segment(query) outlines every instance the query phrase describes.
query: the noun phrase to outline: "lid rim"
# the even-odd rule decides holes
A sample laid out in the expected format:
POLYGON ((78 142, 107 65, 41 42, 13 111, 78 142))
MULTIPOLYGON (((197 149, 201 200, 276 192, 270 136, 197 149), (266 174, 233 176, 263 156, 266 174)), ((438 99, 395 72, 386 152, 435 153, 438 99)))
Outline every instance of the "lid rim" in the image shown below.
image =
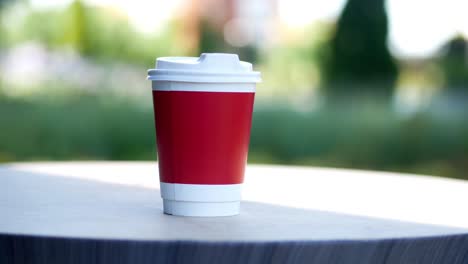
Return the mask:
POLYGON ((197 78, 186 76, 161 76, 157 77, 153 76, 149 76, 148 75, 147 80, 154 81, 167 81, 178 82, 211 83, 257 83, 261 82, 261 78, 260 77, 240 78, 228 78, 219 76, 215 77, 209 76, 211 77, 202 77, 200 76, 197 78))
POLYGON ((177 75, 179 74, 205 76, 256 76, 260 76, 260 72, 256 71, 244 72, 219 72, 209 71, 189 70, 191 71, 184 70, 152 69, 147 70, 148 76, 169 75, 177 75))
POLYGON ((152 69, 149 69, 147 79, 153 81, 164 81, 187 82, 196 82, 219 83, 257 83, 261 82, 261 76, 260 72, 255 71, 247 72, 212 72, 192 70, 191 71, 183 70, 152 69))
POLYGON ((148 70, 147 80, 160 81, 202 82, 217 83, 257 83, 261 81, 261 76, 260 72, 254 71, 251 63, 240 60, 238 54, 220 53, 203 53, 198 57, 163 57, 157 58, 155 68, 148 70))

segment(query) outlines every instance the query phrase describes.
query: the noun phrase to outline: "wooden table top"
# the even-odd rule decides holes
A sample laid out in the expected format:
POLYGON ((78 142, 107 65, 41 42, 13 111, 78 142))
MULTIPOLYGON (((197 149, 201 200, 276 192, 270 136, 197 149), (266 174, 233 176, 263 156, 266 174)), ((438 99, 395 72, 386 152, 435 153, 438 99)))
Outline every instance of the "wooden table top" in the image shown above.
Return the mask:
POLYGON ((354 170, 260 165, 249 165, 247 169, 240 215, 231 217, 202 218, 169 216, 162 213, 162 202, 160 196, 156 162, 64 162, 60 163, 17 163, 0 165, 0 234, 44 236, 72 238, 166 241, 182 240, 215 242, 220 241, 361 241, 391 239, 405 239, 468 234, 468 182, 434 177, 354 170))

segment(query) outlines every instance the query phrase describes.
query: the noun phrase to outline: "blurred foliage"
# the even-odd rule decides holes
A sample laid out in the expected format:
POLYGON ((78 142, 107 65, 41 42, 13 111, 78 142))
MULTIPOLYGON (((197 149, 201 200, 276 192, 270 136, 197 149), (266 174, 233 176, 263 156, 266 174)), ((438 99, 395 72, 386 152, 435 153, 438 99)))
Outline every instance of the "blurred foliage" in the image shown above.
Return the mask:
MULTIPOLYGON (((257 162, 340 167, 423 173, 468 179, 468 126, 466 101, 454 109, 453 100, 430 105, 410 115, 396 111, 388 103, 389 96, 393 91, 397 74, 396 66, 386 46, 387 32, 387 20, 383 0, 349 0, 337 24, 319 24, 306 27, 299 37, 284 40, 261 53, 251 46, 239 48, 227 44, 222 33, 203 22, 200 29, 199 52, 237 52, 243 60, 256 61, 265 81, 259 85, 251 139, 250 162, 257 162), (358 95, 350 104, 322 104, 316 88, 322 85, 326 94, 332 97, 358 95), (294 104, 286 105, 287 100, 294 97, 294 104), (278 102, 266 101, 278 98, 278 102)), ((111 93, 113 85, 106 83, 96 83, 96 89, 85 90, 57 81, 41 86, 28 96, 9 97, 3 91, 8 88, 0 81, 0 162, 37 160, 104 159, 123 160, 156 159, 151 97, 123 96, 111 93)), ((5 27, 0 22, 0 46, 35 41, 54 51, 73 51, 86 58, 87 63, 107 70, 111 64, 122 63, 138 69, 153 66, 155 57, 191 55, 180 39, 181 25, 176 19, 158 33, 142 33, 133 29, 126 17, 115 10, 88 6, 76 0, 62 10, 56 9, 26 10, 24 17, 5 27), (4 41, 4 33, 9 39, 4 41)), ((444 74, 450 88, 467 87, 466 40, 454 39, 446 47, 445 54, 440 61, 428 60, 420 63, 402 62, 409 69, 399 77, 405 85, 412 86, 401 90, 414 94, 414 84, 424 85, 419 97, 444 74)), ((129 87, 135 83, 128 81, 129 87)))
POLYGON ((271 50, 275 55, 264 58, 258 70, 262 72, 263 76, 263 81, 259 85, 259 94, 268 95, 281 96, 295 94, 302 92, 306 92, 310 91, 312 87, 318 83, 319 78, 319 74, 315 64, 310 60, 304 58, 304 55, 309 55, 297 45, 295 48, 283 47, 276 47, 271 50), (265 76, 265 72, 270 75, 265 76))
POLYGON ((89 7, 77 0, 64 10, 54 9, 30 10, 21 24, 15 26, 11 31, 13 41, 12 45, 27 41, 37 41, 51 49, 73 50, 96 61, 106 63, 123 62, 146 66, 153 65, 156 57, 182 55, 187 53, 182 44, 178 44, 177 37, 178 24, 176 20, 157 34, 144 34, 135 31, 128 21, 125 15, 117 13, 113 10, 95 7, 89 7))
POLYGON ((2 48, 5 46, 6 38, 6 34, 3 23, 4 16, 4 12, 3 8, 6 4, 7 1, 3 0, 0 0, 0 48, 2 48))
POLYGON ((385 9, 385 0, 348 0, 338 20, 336 27, 336 31, 331 38, 330 43, 323 47, 324 48, 323 67, 325 92, 330 96, 348 96, 352 94, 367 94, 383 96, 391 96, 397 75, 397 68, 387 47, 387 40, 388 26, 387 17, 385 9))
MULTIPOLYGON (((327 107, 311 112, 298 112, 286 107, 282 109, 270 107, 261 108, 254 116, 251 144, 252 153, 250 161, 255 161, 255 153, 268 153, 276 163, 368 169, 423 173, 468 179, 466 172, 468 164, 468 122, 461 115, 457 118, 449 120, 437 117, 427 112, 422 112, 409 118, 404 118, 380 104, 363 102, 353 107, 327 107), (439 170, 432 167, 425 167, 430 164, 439 164, 439 170)), ((264 162, 263 157, 259 159, 264 162)))
POLYGON ((0 0, 0 10, 10 2, 13 0, 0 0))
POLYGON ((453 92, 463 92, 468 96, 468 41, 462 36, 457 36, 449 41, 444 47, 443 50, 444 54, 441 60, 441 65, 444 72, 445 78, 445 85, 453 92))
POLYGON ((295 35, 289 37, 292 41, 286 41, 280 44, 275 45, 268 50, 268 54, 261 56, 257 66, 263 77, 262 83, 258 84, 258 90, 261 95, 282 96, 280 97, 295 95, 304 96, 308 96, 317 91, 313 90, 318 87, 321 79, 319 66, 317 61, 321 60, 324 55, 323 48, 326 44, 334 25, 327 23, 318 23, 313 25, 309 25, 295 35))
POLYGON ((0 124, 9 124, 2 126, 0 145, 0 161, 37 160, 98 159, 122 159, 126 160, 145 159, 155 159, 154 123, 153 117, 149 109, 144 109, 136 102, 131 102, 126 98, 122 98, 102 95, 98 96, 80 92, 76 92, 65 95, 52 95, 48 93, 27 98, 0 98, 0 124))
POLYGON ((200 34, 198 46, 198 52, 193 56, 197 56, 202 53, 233 53, 238 54, 241 60, 247 61, 255 63, 258 59, 258 52, 257 48, 252 45, 250 45, 239 47, 235 47, 227 43, 224 38, 224 34, 222 31, 218 30, 205 20, 202 20, 200 27, 200 34))
POLYGON ((207 20, 202 20, 200 27, 200 31, 199 42, 198 44, 199 48, 198 53, 208 52, 213 53, 220 52, 225 49, 226 43, 224 42, 224 38, 223 33, 216 30, 207 20))
POLYGON ((90 26, 86 15, 87 13, 84 5, 81 1, 77 0, 70 5, 67 11, 69 15, 67 21, 65 21, 65 29, 63 33, 63 40, 65 44, 69 44, 71 48, 77 51, 81 54, 86 55, 93 55, 93 47, 90 42, 89 38, 90 34, 88 31, 90 30, 90 26))
MULTIPOLYGON (((324 107, 315 111, 301 112, 296 111, 290 106, 278 104, 263 105, 260 101, 256 106, 253 121, 249 162, 275 163, 339 167, 423 173, 468 179, 468 121, 463 114, 447 119, 427 111, 405 118, 382 105, 362 102, 353 107, 332 108, 324 107)), ((149 97, 135 100, 108 94, 94 95, 83 92, 74 94, 52 96, 48 93, 27 98, 0 97, 0 124, 9 124, 2 127, 0 146, 0 161, 37 160, 102 159, 127 160, 146 159, 155 160, 155 147, 153 115, 149 97)))

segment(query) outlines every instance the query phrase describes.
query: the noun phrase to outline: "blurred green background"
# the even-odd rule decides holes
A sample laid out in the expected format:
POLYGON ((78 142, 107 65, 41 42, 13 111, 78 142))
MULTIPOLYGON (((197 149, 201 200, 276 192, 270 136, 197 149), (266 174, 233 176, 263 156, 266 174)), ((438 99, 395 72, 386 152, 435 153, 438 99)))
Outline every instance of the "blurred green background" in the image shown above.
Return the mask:
POLYGON ((242 59, 253 62, 264 78, 257 91, 249 157, 249 162, 337 167, 417 173, 468 179, 468 45, 464 36, 468 33, 468 21, 461 11, 468 7, 463 1, 452 1, 450 10, 442 8, 450 5, 444 1, 354 0, 310 1, 263 0, 247 1, 235 0, 123 1, 90 0, 86 1, 22 0, 0 0, 0 162, 51 160, 156 160, 150 83, 146 79, 146 70, 153 67, 157 56, 197 56, 202 52, 237 52, 242 59))

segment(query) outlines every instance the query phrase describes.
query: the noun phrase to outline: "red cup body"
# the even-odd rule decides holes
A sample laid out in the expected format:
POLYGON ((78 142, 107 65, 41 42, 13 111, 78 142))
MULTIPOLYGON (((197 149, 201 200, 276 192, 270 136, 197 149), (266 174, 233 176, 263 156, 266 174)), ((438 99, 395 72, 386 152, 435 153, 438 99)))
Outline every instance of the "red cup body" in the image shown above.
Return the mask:
POLYGON ((175 91, 153 90, 153 97, 158 154, 159 172, 161 182, 170 183, 215 185, 224 184, 242 184, 247 159, 254 99, 254 92, 175 91))

